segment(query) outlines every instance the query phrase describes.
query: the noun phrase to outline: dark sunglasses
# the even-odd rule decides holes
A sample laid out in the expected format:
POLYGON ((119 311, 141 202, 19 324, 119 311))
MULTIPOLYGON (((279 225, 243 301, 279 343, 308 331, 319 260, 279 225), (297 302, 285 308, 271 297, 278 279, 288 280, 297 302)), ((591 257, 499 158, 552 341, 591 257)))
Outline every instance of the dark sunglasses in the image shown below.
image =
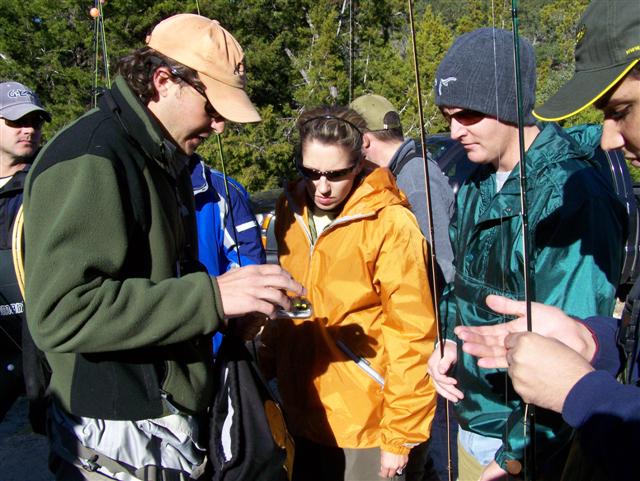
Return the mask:
POLYGON ((16 120, 11 120, 4 118, 5 124, 12 128, 22 128, 31 127, 36 130, 40 130, 43 126, 46 120, 40 115, 36 114, 28 114, 16 120))
POLYGON ((327 171, 321 171, 314 169, 298 165, 298 169, 302 176, 307 180, 318 181, 321 177, 325 177, 329 181, 336 181, 346 176, 350 173, 356 168, 357 164, 347 167, 349 168, 327 171))
POLYGON ((205 92, 201 87, 197 86, 182 76, 178 72, 175 68, 171 68, 170 72, 172 76, 177 78, 190 86, 205 99, 205 111, 209 117, 216 119, 223 119, 222 115, 216 110, 210 102, 205 92))
POLYGON ((466 126, 474 125, 482 120, 488 116, 483 113, 476 111, 468 109, 464 109, 452 114, 443 114, 450 125, 452 119, 454 119, 459 123, 466 126))

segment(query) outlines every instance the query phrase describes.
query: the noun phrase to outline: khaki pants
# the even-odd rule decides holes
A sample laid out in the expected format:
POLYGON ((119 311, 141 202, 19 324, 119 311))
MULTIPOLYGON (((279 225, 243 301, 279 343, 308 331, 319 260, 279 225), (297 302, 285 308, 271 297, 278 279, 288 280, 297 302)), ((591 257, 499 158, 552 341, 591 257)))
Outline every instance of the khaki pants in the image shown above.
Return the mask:
POLYGON ((458 443, 458 481, 478 481, 485 466, 482 465, 458 443))
MULTIPOLYGON (((602 476, 600 469, 582 455, 579 445, 574 440, 569 456, 562 472, 562 478, 559 477, 562 466, 558 465, 555 469, 552 469, 543 476, 538 476, 535 480, 540 481, 607 481, 606 477, 602 476)), ((477 481, 480 477, 485 466, 482 465, 458 443, 458 481, 477 481)), ((519 479, 521 478, 511 477, 509 479, 519 479)))
MULTIPOLYGON (((296 447, 293 474, 293 481, 382 481, 378 475, 380 464, 380 448, 354 449, 326 446, 318 444, 303 438, 295 438, 296 447)), ((408 481, 403 474, 390 479, 400 481, 408 481)))

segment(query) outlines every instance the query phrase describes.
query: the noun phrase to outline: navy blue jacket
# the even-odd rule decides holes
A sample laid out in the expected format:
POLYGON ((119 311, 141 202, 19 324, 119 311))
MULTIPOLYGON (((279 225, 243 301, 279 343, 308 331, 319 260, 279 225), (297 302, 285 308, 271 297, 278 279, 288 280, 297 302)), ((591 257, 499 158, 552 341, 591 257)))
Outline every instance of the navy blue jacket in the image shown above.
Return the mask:
POLYGON ((580 444, 586 457, 603 470, 607 479, 623 480, 638 479, 637 455, 640 444, 640 359, 633 365, 632 384, 620 384, 615 377, 622 367, 622 359, 617 342, 619 319, 598 316, 589 318, 584 321, 597 338, 598 348, 593 364, 596 370, 586 375, 573 387, 564 403, 562 416, 569 425, 578 430, 580 444))

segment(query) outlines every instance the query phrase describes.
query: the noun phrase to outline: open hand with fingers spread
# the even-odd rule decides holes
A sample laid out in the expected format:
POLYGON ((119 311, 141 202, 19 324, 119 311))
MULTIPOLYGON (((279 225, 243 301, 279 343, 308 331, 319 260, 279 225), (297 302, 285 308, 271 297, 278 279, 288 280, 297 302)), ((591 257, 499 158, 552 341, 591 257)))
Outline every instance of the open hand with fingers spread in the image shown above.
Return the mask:
MULTIPOLYGON (((517 301, 504 297, 490 294, 486 299, 487 306, 498 313, 511 316, 517 316, 516 320, 490 326, 457 326, 454 331, 464 343, 462 348, 467 353, 479 358, 478 365, 484 368, 507 368, 505 338, 512 333, 523 332, 527 331, 526 305, 524 301, 517 301)), ((583 356, 586 360, 591 361, 596 349, 596 344, 591 333, 587 327, 580 322, 568 316, 559 308, 539 303, 532 302, 532 325, 533 331, 544 336, 555 338, 583 356)))
POLYGON ((283 269, 276 265, 266 264, 264 265, 253 265, 231 270, 216 278, 220 292, 224 313, 227 318, 241 316, 252 313, 259 313, 272 318, 279 308, 291 309, 291 300, 287 293, 293 296, 303 296, 306 292, 304 287, 296 281, 283 269))

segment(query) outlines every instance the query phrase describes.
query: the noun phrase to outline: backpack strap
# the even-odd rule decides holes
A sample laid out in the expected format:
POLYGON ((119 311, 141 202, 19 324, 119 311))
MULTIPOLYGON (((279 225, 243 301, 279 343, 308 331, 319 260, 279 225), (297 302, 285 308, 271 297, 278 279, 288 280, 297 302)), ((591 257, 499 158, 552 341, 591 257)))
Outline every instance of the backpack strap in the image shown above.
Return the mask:
POLYGON ((13 264, 18 284, 19 289, 23 299, 25 299, 25 286, 24 263, 24 256, 23 229, 24 221, 23 206, 21 203, 16 215, 12 232, 12 252, 13 264))
POLYGON ((412 155, 408 155, 406 156, 402 159, 395 165, 392 174, 397 178, 402 170, 406 165, 408 163, 412 160, 416 158, 421 158, 421 155, 417 154, 415 150, 414 151, 412 155))

